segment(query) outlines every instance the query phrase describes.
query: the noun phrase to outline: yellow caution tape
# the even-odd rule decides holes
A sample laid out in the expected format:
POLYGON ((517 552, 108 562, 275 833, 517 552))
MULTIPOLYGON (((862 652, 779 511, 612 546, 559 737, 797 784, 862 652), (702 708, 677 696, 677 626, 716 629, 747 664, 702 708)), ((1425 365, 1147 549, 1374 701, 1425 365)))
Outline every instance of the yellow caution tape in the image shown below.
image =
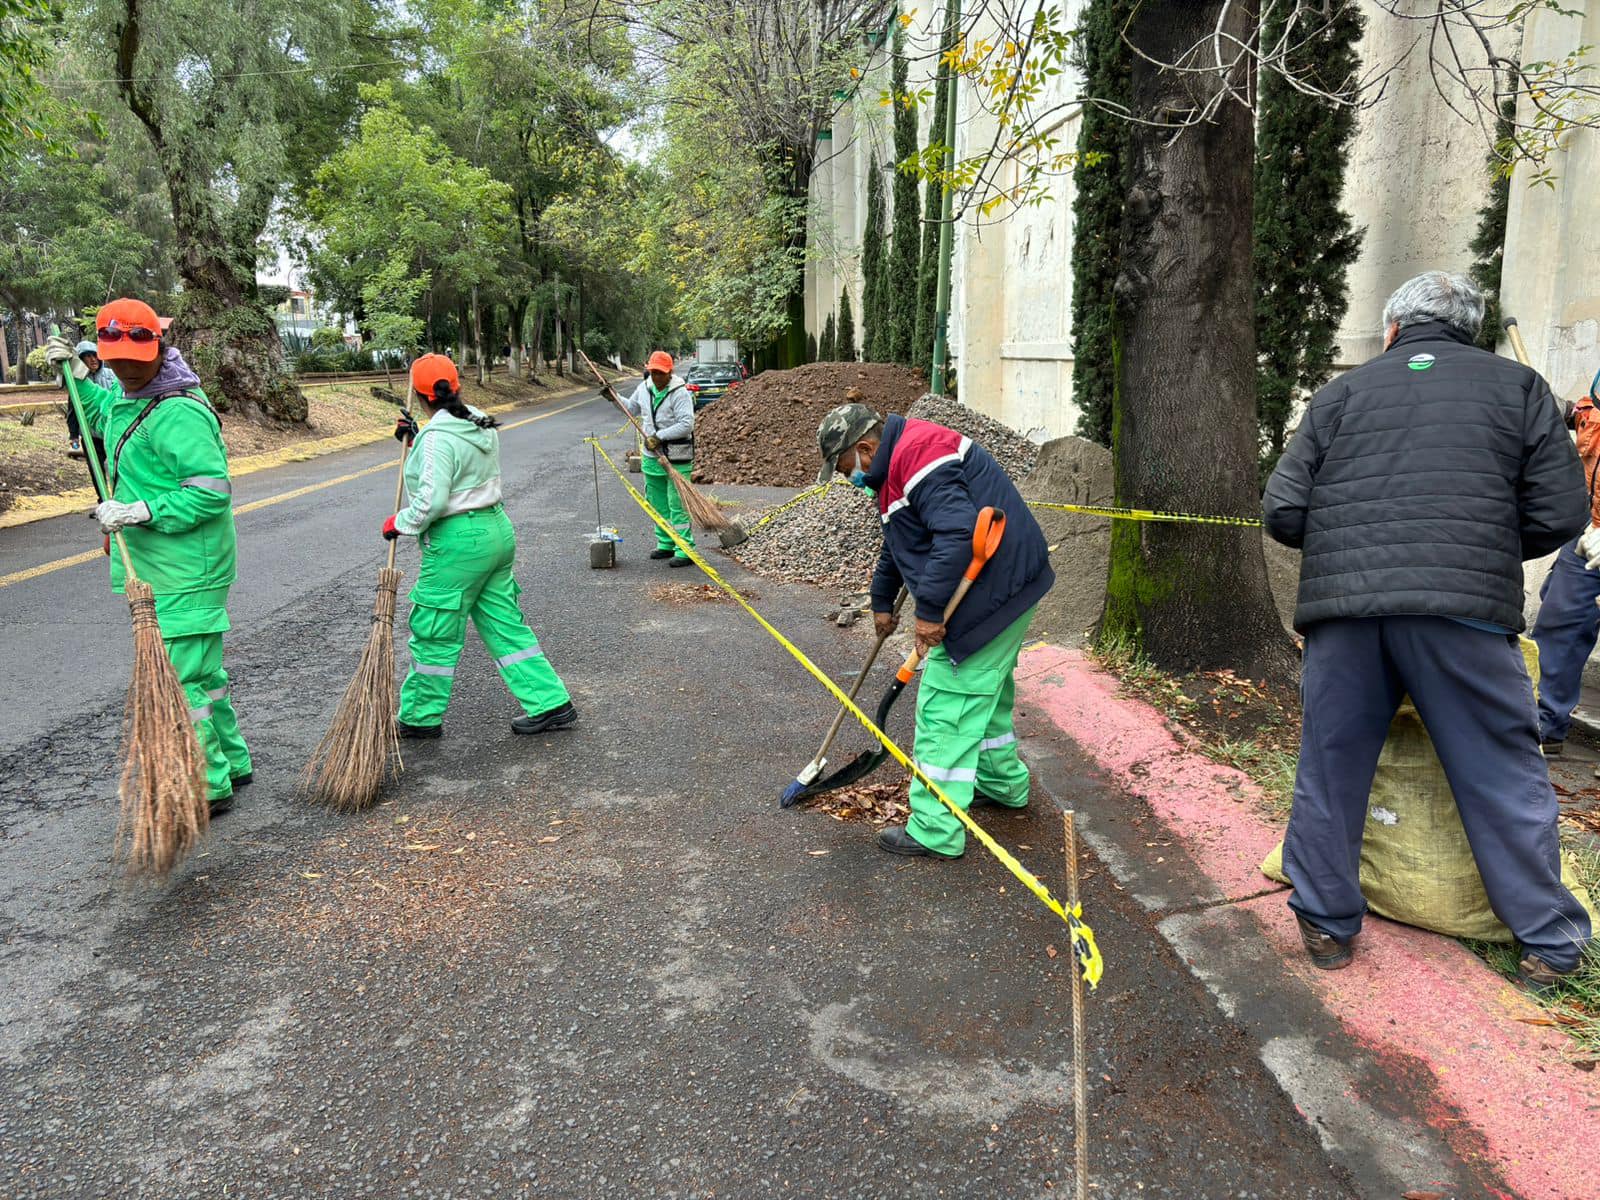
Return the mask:
POLYGON ((1091 988, 1096 988, 1103 974, 1103 960, 1091 928, 1082 920, 1081 904, 1069 910, 1049 892, 1045 885, 969 816, 902 750, 842 690, 795 645, 775 628, 684 539, 632 484, 597 439, 588 438, 642 510, 710 580, 737 603, 794 658, 900 763, 961 821, 966 828, 1006 869, 1069 927, 1074 953, 1091 988))
POLYGON ((757 521, 746 527, 746 532, 750 533, 761 527, 789 508, 813 496, 824 494, 836 485, 836 481, 832 480, 803 491, 777 507, 768 512, 757 521))
POLYGON ((1187 513, 1169 513, 1150 510, 1104 506, 1066 504, 1039 501, 1025 501, 1031 507, 1116 519, 1142 521, 1208 524, 1243 527, 1261 527, 1261 519, 1239 517, 1215 516, 1187 513))

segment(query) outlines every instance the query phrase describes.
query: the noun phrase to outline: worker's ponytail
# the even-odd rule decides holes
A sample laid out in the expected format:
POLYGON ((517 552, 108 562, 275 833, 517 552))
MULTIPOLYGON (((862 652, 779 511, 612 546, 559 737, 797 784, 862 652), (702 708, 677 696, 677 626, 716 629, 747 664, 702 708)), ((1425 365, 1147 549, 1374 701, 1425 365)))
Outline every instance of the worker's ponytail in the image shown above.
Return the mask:
POLYGON ((440 408, 459 419, 470 421, 481 428, 488 429, 497 427, 499 423, 495 417, 485 414, 474 414, 462 400, 460 390, 452 390, 447 380, 439 379, 433 385, 434 396, 429 401, 436 408, 440 408))

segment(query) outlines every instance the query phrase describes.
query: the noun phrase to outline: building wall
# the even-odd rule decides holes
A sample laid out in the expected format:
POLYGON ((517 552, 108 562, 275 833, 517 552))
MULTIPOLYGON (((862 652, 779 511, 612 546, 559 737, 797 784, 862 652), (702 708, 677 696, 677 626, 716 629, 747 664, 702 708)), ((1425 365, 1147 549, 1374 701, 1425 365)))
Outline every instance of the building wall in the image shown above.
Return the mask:
MULTIPOLYGON (((1468 269, 1469 245, 1489 189, 1485 131, 1464 121, 1440 98, 1417 27, 1368 2, 1363 61, 1368 71, 1397 64, 1380 100, 1361 114, 1342 200, 1364 235, 1362 253, 1348 275, 1349 307, 1340 332, 1340 365, 1356 365, 1380 351, 1382 303, 1397 285, 1425 268, 1468 269)), ((1071 397, 1071 178, 1052 180, 1052 201, 1015 210, 998 222, 969 213, 957 227, 950 336, 959 393, 965 401, 1021 430, 1051 437, 1074 432, 1078 414, 1071 397)), ((1513 178, 1502 293, 1506 311, 1518 318, 1531 354, 1559 391, 1570 396, 1584 389, 1600 363, 1600 166, 1600 134, 1582 129, 1568 135, 1552 187, 1528 187, 1530 171, 1521 167, 1513 178)), ((1525 61, 1562 58, 1578 45, 1600 45, 1600 0, 1572 0, 1586 15, 1566 19, 1540 9, 1528 20, 1524 38, 1506 30, 1500 50, 1521 52, 1525 61)), ((863 213, 867 146, 861 127, 861 105, 887 87, 887 67, 875 62, 855 109, 854 157, 847 181, 837 171, 814 195, 832 218, 863 213)), ((837 237, 810 268, 821 289, 845 278, 859 290, 859 226, 851 238, 837 237)), ((957 153, 971 154, 993 138, 994 125, 961 88, 957 153)), ((1069 107, 1081 83, 1070 70, 1052 80, 1052 104, 1062 105, 1061 144, 1075 144, 1076 120, 1069 107)), ((929 39, 942 10, 935 5, 919 11, 916 38, 929 39)), ((1408 0, 1417 16, 1433 9, 1433 0, 1408 0)), ((1067 4, 1066 20, 1076 24, 1083 0, 1067 4)), ((816 330, 830 308, 818 308, 816 330)), ((888 147, 887 120, 879 144, 888 147)))

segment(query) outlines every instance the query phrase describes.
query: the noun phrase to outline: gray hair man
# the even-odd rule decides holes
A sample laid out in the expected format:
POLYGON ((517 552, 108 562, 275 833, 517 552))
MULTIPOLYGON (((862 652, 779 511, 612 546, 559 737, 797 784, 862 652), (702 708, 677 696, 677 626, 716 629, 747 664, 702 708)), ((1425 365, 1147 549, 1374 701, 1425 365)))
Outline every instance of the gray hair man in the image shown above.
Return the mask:
POLYGON ((1573 971, 1591 934, 1589 915, 1560 881, 1556 800, 1542 759, 1531 683, 1514 635, 1523 627, 1523 561, 1550 553, 1584 528, 1589 508, 1579 461, 1546 382, 1532 369, 1474 347, 1485 309, 1481 293, 1461 275, 1434 271, 1407 281, 1390 298, 1383 312, 1385 352, 1318 391, 1265 489, 1264 521, 1273 538, 1303 551, 1295 627, 1304 634, 1302 745, 1283 858, 1303 941, 1317 967, 1346 966, 1365 911, 1358 875, 1363 827, 1377 759, 1402 696, 1412 697, 1451 785, 1491 905, 1524 946, 1518 981, 1531 990, 1547 990, 1573 971))

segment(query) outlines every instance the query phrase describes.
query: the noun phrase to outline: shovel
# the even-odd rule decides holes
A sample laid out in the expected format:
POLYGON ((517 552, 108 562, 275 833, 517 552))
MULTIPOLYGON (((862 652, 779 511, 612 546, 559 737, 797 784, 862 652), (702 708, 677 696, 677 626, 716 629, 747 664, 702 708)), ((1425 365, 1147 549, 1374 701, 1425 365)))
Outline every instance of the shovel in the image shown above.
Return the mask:
MULTIPOLYGON (((944 610, 943 621, 947 624, 985 566, 997 551, 1002 541, 1006 519, 1003 511, 992 507, 986 507, 980 511, 973 535, 972 560, 944 610)), ((780 807, 787 808, 801 800, 855 783, 875 770, 888 755, 887 748, 880 744, 874 748, 862 752, 832 775, 798 787, 792 783, 780 800, 780 807)), ((918 645, 912 649, 883 696, 875 713, 874 722, 880 730, 885 728, 888 716, 894 704, 914 676, 923 656, 923 649, 918 645)))

